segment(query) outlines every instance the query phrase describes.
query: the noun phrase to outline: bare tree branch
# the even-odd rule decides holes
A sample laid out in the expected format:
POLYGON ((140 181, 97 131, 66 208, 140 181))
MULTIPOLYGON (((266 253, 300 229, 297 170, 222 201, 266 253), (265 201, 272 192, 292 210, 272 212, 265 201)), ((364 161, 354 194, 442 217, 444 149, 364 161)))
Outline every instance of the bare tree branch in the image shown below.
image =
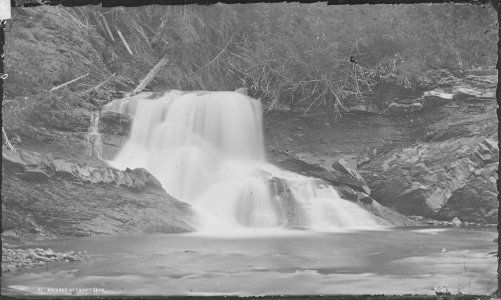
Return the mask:
POLYGON ((69 81, 65 83, 55 87, 50 90, 49 89, 49 93, 59 89, 78 80, 85 77, 89 75, 91 73, 88 73, 79 77, 69 81))

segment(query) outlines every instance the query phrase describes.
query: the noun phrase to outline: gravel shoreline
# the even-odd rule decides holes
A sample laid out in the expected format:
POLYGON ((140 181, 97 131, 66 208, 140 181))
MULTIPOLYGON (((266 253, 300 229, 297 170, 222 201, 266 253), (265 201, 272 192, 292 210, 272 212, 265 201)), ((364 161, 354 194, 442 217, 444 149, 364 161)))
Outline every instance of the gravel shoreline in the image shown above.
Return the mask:
POLYGON ((39 266, 43 266, 49 263, 56 263, 80 261, 83 261, 88 257, 85 251, 56 252, 51 249, 34 248, 24 249, 15 249, 2 246, 2 255, 1 272, 14 272, 21 271, 39 266))

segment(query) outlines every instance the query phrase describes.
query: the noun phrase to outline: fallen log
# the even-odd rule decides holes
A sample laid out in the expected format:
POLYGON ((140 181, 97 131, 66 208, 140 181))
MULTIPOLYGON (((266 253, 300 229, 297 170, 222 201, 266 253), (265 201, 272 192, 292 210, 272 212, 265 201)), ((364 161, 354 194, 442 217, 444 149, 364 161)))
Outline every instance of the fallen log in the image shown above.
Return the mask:
POLYGON ((93 87, 83 92, 82 94, 85 94, 90 92, 94 90, 97 90, 104 85, 110 81, 116 74, 117 73, 113 73, 111 76, 104 81, 93 87))
POLYGON ((2 127, 2 133, 6 143, 10 150, 16 152, 15 148, 13 147, 8 138, 3 126, 2 127))
POLYGON ((129 97, 138 93, 145 89, 147 85, 151 82, 156 75, 161 69, 164 66, 169 62, 169 60, 165 54, 159 61, 150 71, 146 76, 139 84, 131 93, 126 94, 126 97, 129 97))
POLYGON ((133 55, 133 53, 126 41, 122 33, 121 32, 117 27, 116 29, 118 34, 124 45, 130 54, 133 55))
POLYGON ((85 77, 89 75, 91 73, 88 73, 79 77, 69 81, 65 83, 55 87, 50 90, 49 89, 49 93, 59 89, 78 80, 85 77))
POLYGON ((103 20, 104 26, 108 34, 113 42, 115 42, 114 36, 113 35, 109 27, 106 19, 104 15, 101 15, 101 16, 103 20))

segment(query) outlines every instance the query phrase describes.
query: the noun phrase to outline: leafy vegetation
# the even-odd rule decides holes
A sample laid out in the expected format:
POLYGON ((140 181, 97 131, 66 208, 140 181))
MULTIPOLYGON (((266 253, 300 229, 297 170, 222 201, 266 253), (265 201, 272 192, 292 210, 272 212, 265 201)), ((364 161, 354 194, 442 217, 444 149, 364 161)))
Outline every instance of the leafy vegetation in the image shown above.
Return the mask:
POLYGON ((14 111, 32 111, 23 115, 25 119, 34 120, 32 113, 45 111, 41 106, 51 110, 96 109, 110 99, 131 91, 165 54, 170 61, 150 85, 151 89, 216 90, 232 90, 244 86, 249 88, 251 95, 259 97, 271 108, 283 105, 301 107, 304 112, 319 107, 333 113, 340 113, 354 100, 372 96, 384 87, 411 91, 421 88, 424 81, 442 72, 456 76, 464 69, 494 67, 496 59, 497 26, 495 10, 491 6, 448 4, 331 6, 321 3, 308 4, 296 3, 262 4, 158 6, 102 8, 93 6, 72 8, 44 7, 13 10, 14 19, 6 30, 6 67, 9 74, 5 92, 6 98, 16 102, 14 111), (52 88, 85 74, 90 75, 53 93, 46 93, 52 88))

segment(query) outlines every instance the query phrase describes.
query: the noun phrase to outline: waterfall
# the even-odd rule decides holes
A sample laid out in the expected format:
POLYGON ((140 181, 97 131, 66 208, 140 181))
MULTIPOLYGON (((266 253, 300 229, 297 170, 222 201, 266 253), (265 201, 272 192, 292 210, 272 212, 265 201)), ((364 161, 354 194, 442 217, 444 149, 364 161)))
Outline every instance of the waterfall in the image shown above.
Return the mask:
POLYGON ((133 97, 112 101, 104 109, 130 114, 134 119, 129 139, 115 158, 107 163, 119 169, 142 167, 148 170, 160 181, 167 192, 182 201, 190 203, 200 216, 199 230, 223 231, 242 228, 285 228, 298 227, 325 230, 332 228, 359 226, 376 226, 376 218, 356 204, 340 198, 336 190, 322 181, 283 170, 267 162, 264 147, 261 102, 236 92, 192 92, 170 91, 162 93, 143 93, 133 97))
POLYGON ((98 130, 99 124, 99 112, 94 112, 91 116, 91 124, 88 130, 87 136, 86 137, 86 141, 88 153, 89 156, 94 156, 98 158, 98 159, 102 159, 102 140, 101 135, 98 130))

